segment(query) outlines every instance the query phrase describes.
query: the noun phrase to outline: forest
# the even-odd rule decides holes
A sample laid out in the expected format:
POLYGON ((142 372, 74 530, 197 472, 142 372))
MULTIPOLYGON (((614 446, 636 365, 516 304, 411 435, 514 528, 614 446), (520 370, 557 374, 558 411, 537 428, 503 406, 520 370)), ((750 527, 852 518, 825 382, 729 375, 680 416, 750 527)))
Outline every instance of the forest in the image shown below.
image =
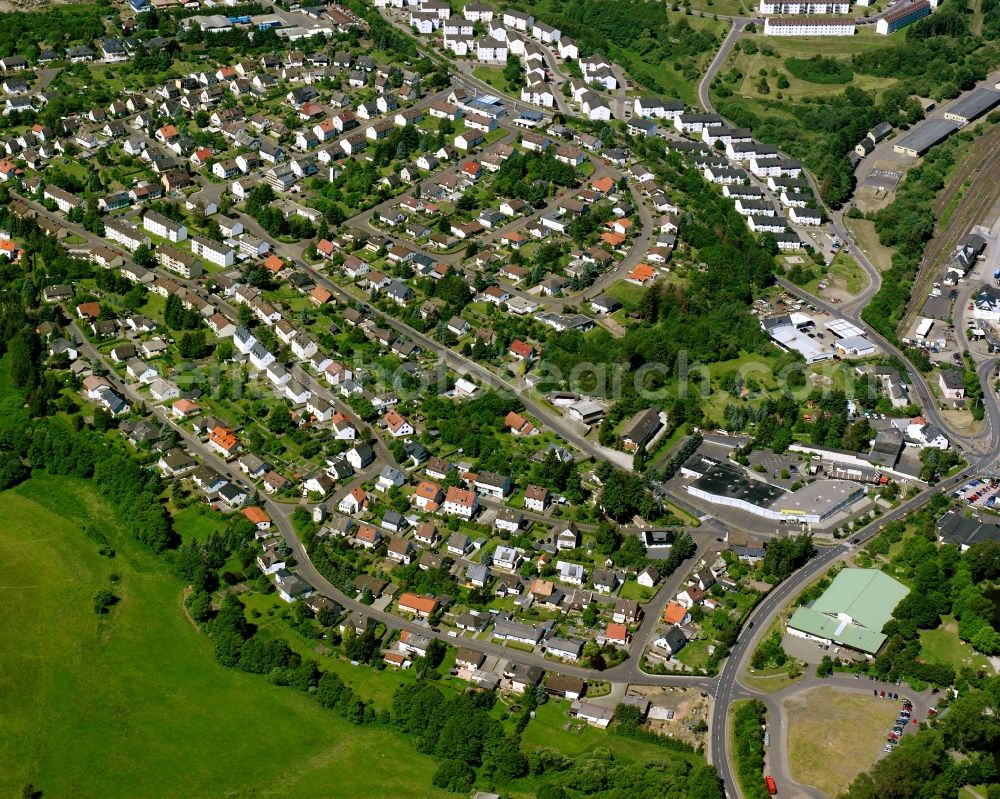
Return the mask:
POLYGON ((52 46, 66 46, 79 43, 89 44, 95 39, 103 38, 105 34, 104 16, 112 10, 111 5, 103 1, 94 3, 57 5, 39 11, 25 12, 13 12, 0 14, 0 57, 18 54, 25 56, 29 61, 34 61, 37 56, 40 42, 52 46))
POLYGON ((667 62, 684 71, 684 78, 695 82, 699 73, 696 62, 701 55, 713 52, 718 46, 718 39, 710 33, 693 28, 683 17, 671 23, 663 4, 641 0, 549 0, 547 8, 519 3, 511 4, 558 28, 580 44, 581 56, 602 50, 608 55, 609 44, 614 47, 614 57, 636 81, 652 91, 666 91, 648 65, 667 62))

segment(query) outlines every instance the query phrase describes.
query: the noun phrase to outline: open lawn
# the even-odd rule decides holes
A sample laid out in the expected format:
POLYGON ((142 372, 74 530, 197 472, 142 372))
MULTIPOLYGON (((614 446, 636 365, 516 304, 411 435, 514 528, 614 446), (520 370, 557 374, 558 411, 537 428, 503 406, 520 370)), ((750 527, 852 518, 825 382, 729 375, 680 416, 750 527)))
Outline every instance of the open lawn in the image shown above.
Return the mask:
POLYGON ((968 644, 959 639, 957 623, 952 616, 946 616, 939 627, 933 630, 921 632, 921 655, 926 661, 951 665, 957 670, 965 666, 988 673, 993 673, 993 667, 988 658, 975 650, 968 644))
POLYGON ((864 271, 851 255, 841 251, 834 259, 824 273, 817 274, 816 278, 802 286, 805 290, 819 297, 827 297, 848 295, 852 297, 857 295, 867 286, 868 280, 864 271), (820 283, 825 285, 824 289, 819 288, 820 283))
POLYGON ((718 14, 729 16, 739 16, 752 14, 754 6, 752 3, 748 4, 739 0, 692 0, 691 7, 696 11, 701 11, 709 15, 718 14))
POLYGON ((501 92, 508 92, 507 82, 503 75, 503 67, 477 66, 473 70, 473 75, 480 80, 501 92))
POLYGON ((795 669, 798 673, 796 677, 791 676, 787 668, 757 670, 740 678, 746 684, 766 693, 775 693, 784 689, 797 682, 803 675, 800 669, 795 669))
POLYGON ((690 642, 680 650, 675 657, 682 663, 695 670, 706 668, 710 654, 709 649, 712 645, 712 642, 704 639, 698 639, 690 642))
POLYGON ((418 753, 402 738, 384 727, 356 728, 294 690, 270 685, 265 678, 225 669, 215 662, 210 641, 197 631, 182 609, 180 584, 160 560, 123 538, 113 522, 110 508, 82 481, 41 475, 0 496, 0 509, 4 522, 0 548, 7 569, 0 592, 6 609, 0 627, 0 717, 5 721, 0 750, 0 796, 15 796, 29 780, 50 797, 360 797, 447 797, 429 786, 436 762, 418 753), (109 585, 112 573, 120 576, 112 589, 122 599, 107 618, 93 615, 93 593, 109 585), (80 531, 83 524, 105 532, 118 554, 111 560, 97 554, 97 545, 80 531))
POLYGON ((656 593, 658 587, 650 588, 641 585, 637 582, 629 580, 624 583, 619 593, 620 598, 638 601, 642 603, 648 602, 656 593))
POLYGON ((222 531, 227 517, 205 504, 193 504, 173 514, 175 530, 181 536, 182 540, 186 541, 192 538, 196 540, 205 540, 213 532, 222 531))
POLYGON ((840 795, 858 774, 869 769, 881 753, 886 733, 891 727, 898 708, 893 704, 877 701, 870 696, 826 687, 818 687, 802 692, 785 701, 784 706, 788 720, 788 751, 791 775, 797 782, 815 787, 830 797, 840 795))

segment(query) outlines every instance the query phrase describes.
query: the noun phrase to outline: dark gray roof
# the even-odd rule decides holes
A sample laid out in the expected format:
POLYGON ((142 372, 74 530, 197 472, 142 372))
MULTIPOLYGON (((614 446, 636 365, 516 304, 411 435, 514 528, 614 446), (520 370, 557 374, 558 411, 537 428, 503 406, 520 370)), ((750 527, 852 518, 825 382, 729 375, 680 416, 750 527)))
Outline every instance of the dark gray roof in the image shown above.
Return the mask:
POLYGON ((982 87, 974 90, 945 109, 945 113, 960 117, 971 122, 1000 104, 1000 91, 993 89, 982 87))
POLYGON ((996 522, 986 521, 975 517, 967 519, 961 511, 951 511, 942 515, 937 524, 938 534, 944 543, 962 546, 971 546, 976 543, 988 541, 1000 541, 1000 526, 996 522))
POLYGON ((912 149, 919 155, 925 152, 933 146, 946 138, 960 127, 959 123, 942 119, 933 119, 920 124, 903 138, 897 141, 895 146, 912 149))

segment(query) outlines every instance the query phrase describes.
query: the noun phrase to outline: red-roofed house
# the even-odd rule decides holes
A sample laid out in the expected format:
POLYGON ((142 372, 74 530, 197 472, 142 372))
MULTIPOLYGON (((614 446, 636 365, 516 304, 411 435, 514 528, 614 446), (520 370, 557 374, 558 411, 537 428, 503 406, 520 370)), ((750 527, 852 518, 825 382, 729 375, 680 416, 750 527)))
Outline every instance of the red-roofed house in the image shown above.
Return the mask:
POLYGON ((641 263, 633 268, 628 277, 627 280, 638 285, 644 285, 653 280, 657 274, 655 269, 647 264, 641 263))
POLYGON ((401 595, 397 603, 397 609, 403 613, 409 613, 420 618, 426 618, 435 612, 438 606, 438 601, 432 596, 423 596, 410 592, 406 592, 401 595))
POLYGON ((272 254, 267 257, 263 262, 263 267, 273 274, 276 274, 284 268, 285 264, 280 258, 272 254))
POLYGON ((200 412, 200 406, 194 401, 183 398, 175 401, 171 407, 172 414, 175 418, 186 419, 196 415, 200 412))
POLYGON ((368 498, 366 493, 361 487, 356 487, 343 498, 342 498, 338 506, 338 510, 342 513, 353 515, 365 509, 368 503, 368 498))
POLYGON ((265 531, 270 529, 272 522, 271 518, 265 510, 258 506, 243 508, 241 512, 259 530, 265 531))
POLYGON ((607 194, 613 189, 615 184, 612 178, 608 176, 591 181, 591 187, 597 191, 601 192, 603 194, 607 194))
POLYGON ((383 422, 390 433, 394 438, 398 438, 414 434, 414 429, 410 423, 401 415, 397 412, 393 410, 387 413, 383 418, 383 422))
POLYGON ((625 624, 618 623, 609 623, 606 628, 605 637, 607 643, 613 644, 619 646, 628 646, 631 640, 631 637, 625 624))
POLYGON ((602 232, 600 237, 603 242, 616 249, 624 244, 627 240, 625 236, 618 233, 605 231, 607 232, 602 232))
POLYGON ((451 514, 460 516, 467 519, 471 519, 474 515, 478 507, 478 497, 474 491, 453 486, 449 488, 445 497, 445 502, 443 508, 445 514, 451 514))
POLYGON ((316 286, 310 293, 310 299, 316 306, 322 306, 331 300, 333 295, 329 290, 321 286, 316 286))
POLYGON ((435 512, 439 507, 443 497, 443 493, 440 486, 436 483, 432 481, 421 481, 416 488, 412 498, 414 503, 421 509, 430 512, 435 512))
POLYGON ((336 248, 330 241, 324 238, 319 241, 316 245, 317 252, 321 257, 328 258, 332 257, 336 248))
POLYGON ((219 426, 213 429, 208 436, 208 445, 214 449, 225 457, 229 457, 239 450, 240 445, 235 435, 231 429, 219 426))
POLYGON ((535 357, 535 350, 533 346, 519 339, 511 342, 509 349, 509 354, 518 360, 531 359, 535 357))

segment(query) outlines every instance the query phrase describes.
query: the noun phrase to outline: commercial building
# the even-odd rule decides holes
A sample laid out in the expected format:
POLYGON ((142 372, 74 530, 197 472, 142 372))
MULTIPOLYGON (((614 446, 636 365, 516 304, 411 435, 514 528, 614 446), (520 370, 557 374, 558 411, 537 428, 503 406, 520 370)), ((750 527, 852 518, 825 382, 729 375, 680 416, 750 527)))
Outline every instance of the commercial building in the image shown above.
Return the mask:
POLYGON ((833 644, 855 650, 871 657, 879 652, 887 638, 881 631, 892 615, 893 610, 908 593, 909 589, 880 570, 847 568, 841 571, 822 595, 809 606, 797 608, 788 623, 789 635, 819 642, 825 645, 833 644))
POLYGON ((729 463, 715 462, 708 457, 697 461, 692 457, 685 465, 683 472, 687 476, 696 475, 696 479, 685 487, 688 493, 711 504, 734 508, 769 520, 817 524, 845 509, 864 496, 865 488, 861 485, 842 479, 825 479, 817 480, 793 492, 750 477, 742 469, 729 463))

